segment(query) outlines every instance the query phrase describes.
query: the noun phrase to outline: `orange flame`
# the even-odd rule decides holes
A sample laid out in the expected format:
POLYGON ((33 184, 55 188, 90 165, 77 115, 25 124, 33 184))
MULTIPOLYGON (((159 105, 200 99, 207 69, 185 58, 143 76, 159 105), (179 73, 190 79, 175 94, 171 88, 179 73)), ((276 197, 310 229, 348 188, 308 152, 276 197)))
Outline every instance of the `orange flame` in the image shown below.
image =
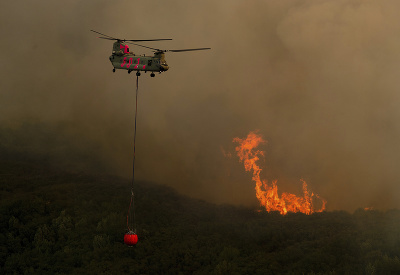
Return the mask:
POLYGON ((268 212, 273 211, 278 211, 284 215, 290 212, 301 212, 309 215, 315 212, 320 212, 325 211, 326 201, 318 196, 317 194, 310 193, 307 188, 307 183, 301 179, 303 187, 303 197, 299 197, 293 194, 283 192, 280 198, 278 194, 277 180, 272 181, 272 185, 268 185, 267 180, 261 180, 260 175, 262 169, 257 165, 257 161, 262 157, 264 157, 264 152, 256 149, 261 143, 266 143, 262 136, 254 132, 250 132, 246 139, 234 138, 232 141, 240 144, 235 148, 240 159, 244 163, 245 171, 253 171, 253 175, 252 179, 256 184, 255 191, 256 189, 256 196, 260 203, 268 212), (313 203, 314 197, 322 201, 322 205, 320 209, 316 210, 313 203))

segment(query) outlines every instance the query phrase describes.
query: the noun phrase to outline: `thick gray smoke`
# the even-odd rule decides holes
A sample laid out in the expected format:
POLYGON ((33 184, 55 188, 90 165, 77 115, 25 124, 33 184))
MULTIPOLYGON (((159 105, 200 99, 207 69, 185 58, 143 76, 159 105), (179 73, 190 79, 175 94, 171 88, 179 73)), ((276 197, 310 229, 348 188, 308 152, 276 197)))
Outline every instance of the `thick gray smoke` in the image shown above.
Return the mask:
MULTIPOLYGON (((0 123, 3 128, 19 128, 26 122, 66 125, 67 136, 97 149, 94 153, 108 165, 109 171, 128 178, 131 170, 134 106, 135 76, 124 71, 113 72, 107 57, 111 54, 112 42, 100 39, 88 30, 93 29, 112 36, 131 39, 174 38, 171 42, 149 42, 145 45, 168 49, 211 47, 211 51, 166 54, 170 70, 151 79, 148 73, 140 77, 139 111, 137 141, 137 177, 170 185, 186 194, 219 203, 223 202, 250 205, 257 204, 251 174, 246 173, 236 157, 232 139, 237 136, 243 138, 252 130, 259 129, 268 143, 261 149, 266 151, 266 159, 261 162, 263 177, 269 180, 277 179, 280 190, 301 193, 301 178, 306 179, 310 189, 328 201, 327 208, 353 210, 359 207, 391 208, 400 206, 399 196, 400 130, 400 92, 400 38, 399 1, 346 0, 250 1, 229 0, 217 1, 104 1, 16 1, 0 3, 0 123)), ((134 52, 152 54, 145 49, 133 47, 134 52)))

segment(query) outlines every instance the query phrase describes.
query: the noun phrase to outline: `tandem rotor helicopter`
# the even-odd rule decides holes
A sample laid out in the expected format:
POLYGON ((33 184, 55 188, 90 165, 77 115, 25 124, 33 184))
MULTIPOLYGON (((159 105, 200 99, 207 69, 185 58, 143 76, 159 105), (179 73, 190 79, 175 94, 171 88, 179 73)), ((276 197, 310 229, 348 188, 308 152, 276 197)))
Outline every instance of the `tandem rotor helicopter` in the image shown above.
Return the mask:
POLYGON ((113 73, 118 69, 122 69, 127 70, 129 74, 133 71, 136 71, 136 75, 140 77, 141 71, 147 72, 147 71, 151 72, 150 76, 153 77, 155 76, 155 71, 161 73, 167 71, 169 67, 165 59, 165 52, 181 52, 192 51, 207 50, 212 48, 196 48, 190 49, 168 50, 163 50, 142 45, 134 43, 133 42, 155 41, 168 40, 173 40, 171 39, 161 39, 139 40, 131 40, 115 38, 108 35, 103 34, 94 30, 90 30, 93 32, 103 36, 97 38, 111 40, 115 40, 113 47, 112 54, 109 58, 113 66, 113 73), (141 47, 150 49, 154 51, 154 56, 137 55, 129 50, 129 46, 125 44, 130 44, 141 47))

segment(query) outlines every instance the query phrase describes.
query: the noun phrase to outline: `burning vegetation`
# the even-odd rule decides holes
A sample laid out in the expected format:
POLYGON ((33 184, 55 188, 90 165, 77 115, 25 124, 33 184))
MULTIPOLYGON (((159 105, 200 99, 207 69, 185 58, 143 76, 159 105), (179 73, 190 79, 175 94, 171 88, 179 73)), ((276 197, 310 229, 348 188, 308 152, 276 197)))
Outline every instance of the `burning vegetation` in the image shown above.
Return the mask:
POLYGON ((256 132, 250 132, 245 139, 235 138, 234 137, 233 142, 240 144, 235 148, 238 156, 243 163, 246 171, 252 171, 253 175, 252 179, 255 183, 256 196, 260 203, 268 212, 273 211, 279 211, 283 216, 289 212, 301 212, 309 215, 315 212, 321 212, 325 210, 326 205, 326 201, 308 190, 306 181, 302 180, 303 190, 303 196, 299 197, 294 194, 284 192, 279 196, 278 191, 277 180, 273 180, 270 185, 267 180, 261 180, 260 175, 262 170, 257 163, 259 159, 265 155, 264 151, 255 149, 261 144, 267 142, 256 132), (316 200, 322 201, 322 206, 317 210, 314 204, 316 200))

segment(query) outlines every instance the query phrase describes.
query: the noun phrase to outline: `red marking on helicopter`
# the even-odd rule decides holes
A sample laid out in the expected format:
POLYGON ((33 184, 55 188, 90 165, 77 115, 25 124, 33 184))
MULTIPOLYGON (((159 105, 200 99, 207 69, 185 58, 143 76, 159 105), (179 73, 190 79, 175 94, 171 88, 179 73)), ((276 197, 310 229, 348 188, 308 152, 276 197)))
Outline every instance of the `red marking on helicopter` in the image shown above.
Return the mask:
POLYGON ((127 54, 125 53, 129 53, 129 49, 128 45, 122 45, 121 43, 120 48, 120 49, 124 49, 124 53, 127 54))
POLYGON ((136 69, 138 68, 140 62, 140 58, 138 58, 137 60, 137 64, 133 67, 136 69))
POLYGON ((126 67, 128 68, 132 65, 133 61, 133 58, 131 58, 130 57, 129 62, 126 67))
POLYGON ((121 65, 122 68, 125 64, 126 62, 126 57, 124 57, 123 62, 121 65))

